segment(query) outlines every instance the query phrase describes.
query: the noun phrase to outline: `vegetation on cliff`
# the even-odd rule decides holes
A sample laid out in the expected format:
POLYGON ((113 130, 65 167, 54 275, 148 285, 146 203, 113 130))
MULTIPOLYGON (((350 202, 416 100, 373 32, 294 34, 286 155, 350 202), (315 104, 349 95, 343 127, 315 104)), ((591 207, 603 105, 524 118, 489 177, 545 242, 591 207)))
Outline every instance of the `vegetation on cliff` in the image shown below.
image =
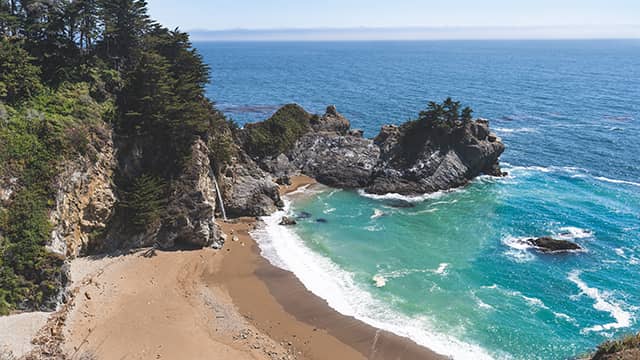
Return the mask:
MULTIPOLYGON (((217 131, 231 137, 225 119, 204 95, 204 87, 209 78, 209 69, 191 45, 187 34, 164 28, 148 18, 145 0, 106 0, 50 1, 0 0, 0 180, 17 179, 9 200, 0 205, 0 314, 17 309, 49 309, 65 280, 61 268, 63 258, 46 250, 51 234, 49 219, 55 196, 54 182, 63 161, 85 154, 91 133, 106 125, 113 127, 120 143, 133 144, 143 155, 133 172, 118 172, 117 181, 125 228, 137 231, 159 220, 168 188, 189 156, 190 145, 197 136, 213 142, 217 131)), ((124 157, 130 149, 125 146, 119 154, 124 157)))
POLYGON ((600 345, 590 359, 593 360, 627 360, 638 359, 640 356, 640 334, 630 335, 618 340, 613 340, 607 341, 600 345))
POLYGON ((296 141, 310 129, 312 116, 301 107, 295 104, 291 104, 281 107, 275 114, 265 121, 247 125, 244 132, 245 141, 244 142, 245 148, 250 155, 259 157, 272 156, 283 153, 292 148, 296 141))

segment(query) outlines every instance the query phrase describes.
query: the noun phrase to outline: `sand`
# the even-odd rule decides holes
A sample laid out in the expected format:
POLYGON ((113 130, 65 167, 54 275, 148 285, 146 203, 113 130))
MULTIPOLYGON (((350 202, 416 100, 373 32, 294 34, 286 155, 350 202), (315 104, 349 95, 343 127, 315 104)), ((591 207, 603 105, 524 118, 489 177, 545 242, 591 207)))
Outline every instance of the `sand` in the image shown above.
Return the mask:
MULTIPOLYGON (((156 251, 153 257, 143 257, 144 250, 132 254, 76 259, 71 264, 72 283, 70 292, 75 295, 65 308, 53 316, 40 335, 52 333, 57 340, 60 333, 64 340, 59 350, 75 360, 90 354, 93 359, 309 359, 437 359, 441 357, 407 339, 376 329, 350 317, 343 316, 329 307, 325 301, 309 292, 293 274, 270 265, 259 253, 259 248, 248 232, 260 224, 253 218, 244 218, 220 224, 229 237, 223 249, 156 251)), ((291 185, 282 189, 283 194, 314 183, 312 178, 294 177, 291 185)))
POLYGON ((23 313, 0 317, 0 354, 11 352, 16 358, 24 355, 31 351, 34 347, 31 343, 31 339, 35 337, 39 329, 43 327, 47 321, 50 313, 46 312, 34 312, 30 313, 23 313))

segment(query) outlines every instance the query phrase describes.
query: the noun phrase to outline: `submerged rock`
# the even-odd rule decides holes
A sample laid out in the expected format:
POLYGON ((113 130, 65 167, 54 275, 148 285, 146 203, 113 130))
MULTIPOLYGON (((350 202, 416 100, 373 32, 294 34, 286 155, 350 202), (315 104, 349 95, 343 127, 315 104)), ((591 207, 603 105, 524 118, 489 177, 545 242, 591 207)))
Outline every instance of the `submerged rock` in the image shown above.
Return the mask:
POLYGON ((538 249, 543 252, 555 252, 574 251, 583 249, 579 245, 570 241, 564 240, 560 240, 549 237, 541 237, 539 238, 531 238, 526 240, 530 245, 534 246, 538 249))
POLYGON ((328 223, 328 220, 324 218, 319 218, 315 220, 317 221, 315 222, 322 223, 328 223))
POLYGON ((302 211, 296 215, 296 218, 301 219, 307 219, 312 217, 312 214, 308 212, 304 211, 302 211))
POLYGON ((415 207, 415 204, 411 202, 405 200, 399 199, 389 199, 384 201, 384 204, 391 207, 396 208, 411 208, 415 207))

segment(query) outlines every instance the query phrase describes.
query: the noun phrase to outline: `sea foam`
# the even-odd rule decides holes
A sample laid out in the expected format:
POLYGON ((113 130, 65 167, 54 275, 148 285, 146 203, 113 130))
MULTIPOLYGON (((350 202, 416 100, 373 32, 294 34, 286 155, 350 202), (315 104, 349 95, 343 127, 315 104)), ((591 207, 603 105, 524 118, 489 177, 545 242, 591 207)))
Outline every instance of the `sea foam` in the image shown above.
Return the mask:
MULTIPOLYGON (((251 233, 260 247, 262 255, 274 265, 293 272, 308 290, 326 300, 329 306, 347 316, 352 316, 375 327, 412 339, 417 343, 439 353, 458 359, 493 359, 490 355, 479 346, 463 342, 451 336, 433 331, 429 319, 425 317, 409 317, 390 308, 388 304, 376 299, 369 293, 356 284, 351 274, 343 270, 327 258, 315 253, 304 245, 303 241, 289 228, 278 225, 279 219, 287 213, 291 201, 285 200, 285 209, 262 218, 265 224, 251 233)), ((387 281, 383 278, 377 278, 376 283, 383 285, 387 281)))
POLYGON ((594 309, 609 313, 615 322, 600 325, 596 325, 582 329, 583 332, 600 332, 613 329, 625 328, 631 326, 632 315, 623 309, 617 304, 609 299, 610 297, 609 293, 600 290, 596 288, 589 287, 580 277, 581 271, 575 270, 569 273, 568 278, 570 281, 577 285, 581 292, 581 293, 594 300, 594 309))
POLYGON ((432 193, 419 195, 404 195, 396 193, 388 193, 383 195, 375 194, 370 194, 359 188, 358 193, 361 196, 376 200, 397 200, 409 202, 414 203, 422 202, 431 199, 436 199, 441 197, 449 193, 456 191, 462 191, 462 189, 453 189, 444 191, 440 191, 432 193))

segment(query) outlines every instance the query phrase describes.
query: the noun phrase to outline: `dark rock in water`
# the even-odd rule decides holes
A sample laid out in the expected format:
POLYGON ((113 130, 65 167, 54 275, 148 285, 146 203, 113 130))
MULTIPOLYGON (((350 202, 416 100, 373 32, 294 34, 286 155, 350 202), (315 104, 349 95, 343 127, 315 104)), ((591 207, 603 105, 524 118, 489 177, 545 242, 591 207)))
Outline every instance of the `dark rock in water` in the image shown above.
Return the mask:
POLYGON ((487 121, 477 120, 447 129, 428 127, 417 122, 411 122, 398 126, 388 125, 383 127, 380 133, 374 140, 381 150, 380 159, 373 173, 371 184, 364 189, 369 193, 377 194, 396 193, 407 195, 436 192, 462 186, 480 174, 502 176, 498 160, 505 147, 498 137, 491 133, 487 121))
POLYGON ((286 225, 284 226, 296 225, 297 223, 295 219, 285 216, 283 217, 282 217, 280 222, 279 225, 286 225))
POLYGON ((539 238, 535 238, 527 239, 528 243, 534 246, 543 252, 555 252, 570 251, 581 250, 582 248, 577 244, 569 241, 563 240, 554 239, 550 237, 541 237, 539 238))
POLYGON ((316 222, 321 223, 327 223, 328 221, 327 219, 323 218, 320 218, 316 219, 316 222))
POLYGON ((312 217, 312 214, 308 212, 303 211, 299 213, 298 213, 296 217, 296 218, 301 219, 307 219, 312 217))
POLYGON ((385 200, 385 205, 395 208, 411 208, 415 207, 415 204, 411 202, 405 200, 397 199, 388 199, 390 200, 385 200))

